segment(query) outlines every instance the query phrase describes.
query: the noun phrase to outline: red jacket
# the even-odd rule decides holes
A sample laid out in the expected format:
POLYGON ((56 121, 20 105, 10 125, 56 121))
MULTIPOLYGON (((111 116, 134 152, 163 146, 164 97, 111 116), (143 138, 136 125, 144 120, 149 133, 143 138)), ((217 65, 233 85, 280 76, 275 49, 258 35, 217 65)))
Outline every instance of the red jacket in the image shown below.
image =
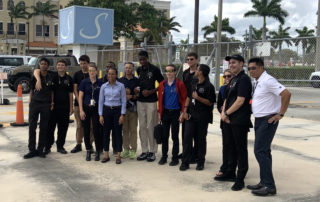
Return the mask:
MULTIPOLYGON (((185 110, 184 109, 185 102, 187 95, 187 90, 183 82, 177 78, 175 80, 176 90, 178 93, 179 105, 180 103, 181 111, 185 110)), ((164 108, 163 101, 164 87, 168 80, 167 79, 161 82, 160 82, 158 90, 158 113, 159 111, 161 118, 162 116, 163 110, 164 108)))

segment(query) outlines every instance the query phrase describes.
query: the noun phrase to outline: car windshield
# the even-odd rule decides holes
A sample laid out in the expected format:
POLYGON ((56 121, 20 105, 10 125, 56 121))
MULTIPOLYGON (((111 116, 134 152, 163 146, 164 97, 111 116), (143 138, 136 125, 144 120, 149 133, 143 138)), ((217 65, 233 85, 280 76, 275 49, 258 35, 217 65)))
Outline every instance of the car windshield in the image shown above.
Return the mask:
POLYGON ((29 60, 28 65, 32 66, 36 64, 37 58, 35 57, 33 57, 29 60))

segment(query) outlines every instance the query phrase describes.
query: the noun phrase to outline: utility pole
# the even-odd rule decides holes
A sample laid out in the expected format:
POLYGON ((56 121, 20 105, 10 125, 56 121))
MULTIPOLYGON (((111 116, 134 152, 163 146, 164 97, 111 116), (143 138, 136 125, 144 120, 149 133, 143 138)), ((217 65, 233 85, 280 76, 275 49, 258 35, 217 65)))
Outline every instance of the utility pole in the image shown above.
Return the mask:
POLYGON ((198 46, 196 44, 198 44, 198 35, 199 19, 199 0, 195 0, 195 5, 194 20, 194 42, 195 46, 194 47, 194 52, 198 53, 198 46))
POLYGON ((218 9, 218 21, 217 28, 216 49, 217 47, 216 56, 216 62, 215 66, 216 70, 215 73, 215 86, 216 90, 219 90, 220 86, 220 66, 221 48, 221 38, 222 20, 222 4, 223 4, 222 0, 219 0, 218 9))
POLYGON ((316 35, 317 33, 316 44, 317 42, 316 47, 316 67, 315 71, 320 71, 320 0, 318 0, 318 4, 317 19, 317 31, 316 35))

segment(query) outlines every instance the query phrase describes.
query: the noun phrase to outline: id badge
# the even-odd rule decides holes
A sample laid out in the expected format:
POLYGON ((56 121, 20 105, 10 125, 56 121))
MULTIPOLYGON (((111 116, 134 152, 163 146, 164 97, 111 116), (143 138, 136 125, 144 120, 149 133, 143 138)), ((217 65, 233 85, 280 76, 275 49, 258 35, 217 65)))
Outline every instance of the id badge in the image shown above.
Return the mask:
POLYGON ((195 106, 195 99, 192 99, 192 102, 195 106))
POLYGON ((92 99, 90 101, 90 106, 95 106, 95 101, 96 100, 92 99))

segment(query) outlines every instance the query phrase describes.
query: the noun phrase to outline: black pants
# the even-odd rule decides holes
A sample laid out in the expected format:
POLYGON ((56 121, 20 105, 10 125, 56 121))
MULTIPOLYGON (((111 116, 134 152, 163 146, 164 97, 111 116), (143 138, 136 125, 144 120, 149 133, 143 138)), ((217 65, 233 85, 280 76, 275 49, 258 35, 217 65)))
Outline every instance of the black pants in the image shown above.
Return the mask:
POLYGON ((225 173, 227 172, 228 168, 228 161, 229 163, 228 157, 229 153, 228 148, 229 142, 228 144, 228 139, 227 130, 225 129, 226 125, 224 121, 223 123, 222 120, 220 126, 221 124, 222 136, 222 164, 220 168, 220 172, 225 173))
POLYGON ((227 173, 233 175, 234 175, 236 169, 238 166, 237 175, 237 179, 240 180, 244 180, 245 177, 248 170, 248 158, 247 143, 247 139, 249 128, 249 126, 234 125, 226 124, 225 125, 225 134, 226 146, 228 153, 229 151, 228 158, 228 169, 227 173))
POLYGON ((168 144, 170 133, 170 126, 171 128, 171 137, 173 142, 172 153, 172 160, 178 160, 179 146, 179 123, 180 109, 174 110, 170 110, 164 109, 162 117, 162 122, 164 129, 164 133, 162 137, 162 156, 167 158, 168 154, 168 148, 169 142, 168 144))
MULTIPOLYGON (((192 157, 190 157, 194 160, 198 159, 197 158, 198 148, 197 137, 198 136, 194 135, 193 138, 192 150, 192 157)), ((182 140, 184 139, 185 133, 185 125, 186 121, 183 121, 182 124, 182 140)))
POLYGON ((86 116, 85 115, 85 120, 82 121, 82 123, 84 130, 84 140, 86 148, 87 151, 92 149, 92 145, 90 143, 90 122, 92 119, 92 125, 96 149, 96 151, 100 151, 102 150, 102 146, 103 138, 101 131, 101 125, 99 121, 98 108, 97 106, 91 107, 87 105, 84 105, 83 108, 84 111, 86 116))
POLYGON ((69 107, 55 106, 54 110, 51 112, 49 124, 48 135, 47 140, 46 149, 50 149, 52 146, 54 142, 54 134, 56 125, 58 129, 57 134, 57 139, 56 144, 58 149, 63 148, 64 145, 69 124, 69 115, 70 111, 69 107))
POLYGON ((43 150, 46 144, 47 138, 48 124, 50 116, 50 103, 43 103, 31 102, 29 106, 29 136, 28 147, 30 151, 35 151, 36 149, 36 132, 37 124, 39 116, 40 114, 40 128, 38 144, 37 150, 41 152, 43 152, 43 150))
POLYGON ((260 168, 260 183, 270 188, 275 188, 275 184, 272 172, 272 163, 271 148, 271 144, 278 126, 279 121, 275 124, 271 123, 271 124, 268 123, 268 119, 272 117, 274 115, 272 115, 264 117, 255 119, 255 127, 254 125, 255 132, 255 137, 254 152, 260 168))
POLYGON ((122 152, 122 125, 119 125, 119 120, 121 113, 121 107, 112 108, 105 106, 103 106, 103 115, 104 119, 103 134, 103 146, 105 151, 109 151, 110 137, 110 133, 113 128, 113 133, 114 151, 117 152, 122 152))
POLYGON ((185 164, 189 164, 191 160, 192 156, 192 139, 194 136, 197 137, 197 141, 195 145, 196 148, 197 146, 197 163, 200 164, 204 164, 205 160, 206 150, 207 144, 206 139, 208 126, 208 122, 204 121, 195 121, 191 116, 191 119, 185 121, 185 135, 183 141, 183 157, 182 162, 185 164))

